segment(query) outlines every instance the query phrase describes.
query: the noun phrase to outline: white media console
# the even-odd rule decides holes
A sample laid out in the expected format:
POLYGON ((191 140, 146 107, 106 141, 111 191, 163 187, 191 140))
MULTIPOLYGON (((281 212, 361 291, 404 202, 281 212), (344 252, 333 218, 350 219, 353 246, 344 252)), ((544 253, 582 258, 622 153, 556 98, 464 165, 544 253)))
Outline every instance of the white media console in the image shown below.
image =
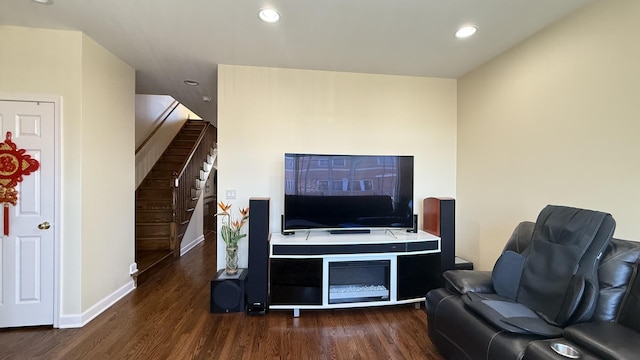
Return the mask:
POLYGON ((269 309, 292 309, 296 318, 302 309, 319 309, 375 306, 414 303, 418 306, 425 298, 426 292, 440 285, 440 257, 441 245, 439 237, 423 231, 415 233, 402 230, 373 230, 369 233, 337 234, 316 230, 312 231, 298 231, 293 235, 271 233, 269 245, 269 309))

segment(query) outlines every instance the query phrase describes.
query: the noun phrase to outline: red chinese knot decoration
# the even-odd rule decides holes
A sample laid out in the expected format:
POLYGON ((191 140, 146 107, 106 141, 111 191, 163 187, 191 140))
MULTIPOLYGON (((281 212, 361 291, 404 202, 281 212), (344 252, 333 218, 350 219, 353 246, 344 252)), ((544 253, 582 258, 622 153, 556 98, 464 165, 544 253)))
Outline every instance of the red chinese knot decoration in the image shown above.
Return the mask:
POLYGON ((8 209, 9 205, 17 205, 18 193, 15 189, 19 182, 23 181, 23 177, 39 169, 39 162, 26 153, 26 149, 17 149, 17 145, 11 141, 12 133, 7 131, 5 141, 0 144, 0 201, 4 206, 4 235, 9 235, 9 214, 8 209))

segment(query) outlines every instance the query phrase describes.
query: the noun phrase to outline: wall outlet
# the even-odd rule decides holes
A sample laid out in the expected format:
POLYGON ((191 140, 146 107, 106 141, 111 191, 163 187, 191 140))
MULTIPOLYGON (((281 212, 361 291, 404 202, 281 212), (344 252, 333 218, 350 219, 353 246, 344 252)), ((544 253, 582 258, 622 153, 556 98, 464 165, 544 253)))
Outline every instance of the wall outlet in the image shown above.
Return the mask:
POLYGON ((230 190, 226 190, 225 192, 225 196, 227 200, 236 199, 236 190, 234 189, 230 190))
POLYGON ((131 275, 137 272, 138 271, 137 264, 138 263, 132 263, 130 266, 129 272, 130 274, 131 275))

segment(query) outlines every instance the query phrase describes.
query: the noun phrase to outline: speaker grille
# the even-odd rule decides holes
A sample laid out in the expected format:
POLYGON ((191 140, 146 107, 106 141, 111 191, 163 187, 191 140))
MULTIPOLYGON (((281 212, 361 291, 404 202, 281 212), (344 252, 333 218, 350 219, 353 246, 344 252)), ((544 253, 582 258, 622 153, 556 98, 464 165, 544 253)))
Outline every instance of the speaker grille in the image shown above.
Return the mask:
POLYGON ((249 219, 249 255, 248 262, 250 274, 247 281, 247 296, 248 310, 249 314, 263 314, 267 309, 269 266, 269 205, 270 201, 269 198, 250 198, 250 206, 251 215, 249 219))
POLYGON ((210 311, 213 313, 224 313, 244 311, 245 307, 246 297, 245 293, 247 274, 248 272, 246 268, 241 268, 237 275, 227 276, 224 269, 219 270, 215 279, 211 281, 210 311))
POLYGON ((215 287, 213 298, 215 305, 222 309, 228 310, 233 309, 239 306, 242 299, 242 291, 240 287, 235 282, 228 280, 222 282, 215 287))

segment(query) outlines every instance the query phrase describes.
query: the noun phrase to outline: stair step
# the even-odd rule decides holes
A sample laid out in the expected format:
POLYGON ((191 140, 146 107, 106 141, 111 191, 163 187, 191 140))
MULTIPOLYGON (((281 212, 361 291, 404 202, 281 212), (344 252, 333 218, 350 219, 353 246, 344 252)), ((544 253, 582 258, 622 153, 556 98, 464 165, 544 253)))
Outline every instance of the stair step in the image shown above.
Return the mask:
POLYGON ((183 127, 180 132, 181 134, 187 132, 201 132, 204 127, 205 126, 201 124, 185 123, 185 124, 183 127))
POLYGON ((202 133, 202 129, 183 129, 175 136, 174 140, 178 139, 183 140, 188 140, 186 139, 192 140, 196 140, 202 133))
POLYGON ((166 170, 179 171, 182 165, 182 161, 178 162, 160 161, 156 163, 152 169, 152 171, 155 170, 166 170))
POLYGON ((142 239, 153 238, 162 238, 166 237, 168 239, 170 236, 171 226, 170 222, 153 222, 149 223, 136 223, 135 228, 136 238, 142 239))
POLYGON ((194 143, 194 141, 192 140, 185 140, 175 139, 177 140, 173 140, 169 146, 169 148, 183 148, 190 149, 193 147, 194 143))
POLYGON ((171 209, 163 210, 155 209, 149 210, 141 209, 136 210, 136 223, 142 223, 165 222, 170 222, 173 220, 172 211, 171 209))
POLYGON ((147 177, 143 181, 138 188, 138 189, 143 188, 172 188, 172 184, 173 182, 172 180, 164 179, 155 179, 147 177))
POLYGON ((172 179, 175 171, 173 170, 152 170, 149 174, 152 178, 157 179, 172 179))
POLYGON ((170 147, 165 150, 164 154, 173 155, 188 156, 190 152, 191 148, 177 147, 170 147))
POLYGON ((179 163, 178 167, 179 166, 188 158, 187 154, 181 155, 177 155, 169 154, 165 153, 159 160, 159 162, 172 162, 179 163))
POLYGON ((172 200, 160 199, 136 199, 136 209, 147 210, 161 210, 165 209, 172 210, 172 200))
POLYGON ((186 122, 183 128, 203 128, 206 124, 204 121, 200 120, 190 120, 186 122))
POLYGON ((155 250, 164 250, 169 251, 171 250, 170 241, 168 237, 140 237, 136 236, 136 251, 155 250))
POLYGON ((172 184, 173 183, 169 180, 173 180, 173 174, 172 172, 168 172, 164 170, 160 170, 156 171, 150 170, 145 179, 152 180, 158 180, 169 181, 168 184, 172 184))
POLYGON ((173 188, 138 188, 136 191, 136 199, 141 200, 166 200, 171 201, 173 197, 173 188))
POLYGON ((190 140, 194 141, 198 139, 203 131, 200 129, 187 129, 182 131, 176 135, 175 139, 184 140, 190 140))

